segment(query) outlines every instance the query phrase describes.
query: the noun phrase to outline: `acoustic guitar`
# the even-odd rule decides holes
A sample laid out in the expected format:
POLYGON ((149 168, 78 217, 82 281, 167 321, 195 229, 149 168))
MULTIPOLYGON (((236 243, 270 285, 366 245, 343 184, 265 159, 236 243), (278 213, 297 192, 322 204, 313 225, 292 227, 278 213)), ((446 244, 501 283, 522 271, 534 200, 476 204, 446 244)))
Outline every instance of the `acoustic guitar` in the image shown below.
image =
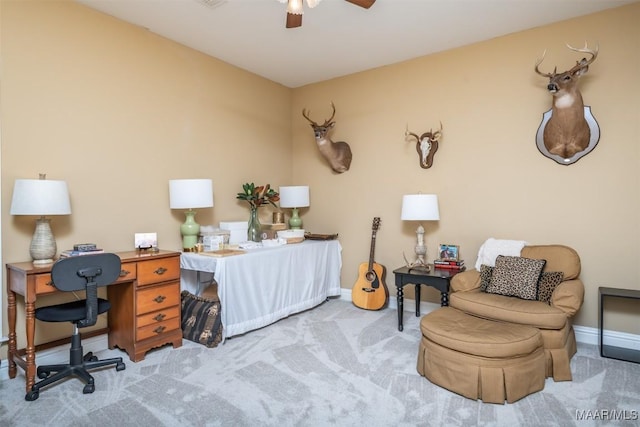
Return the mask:
POLYGON ((352 300, 353 304, 360 308, 370 310, 378 310, 384 307, 388 298, 388 289, 385 283, 386 268, 382 265, 374 262, 374 256, 376 235, 380 224, 380 217, 375 217, 373 221, 371 243, 369 261, 360 264, 359 269, 358 278, 352 290, 352 300))

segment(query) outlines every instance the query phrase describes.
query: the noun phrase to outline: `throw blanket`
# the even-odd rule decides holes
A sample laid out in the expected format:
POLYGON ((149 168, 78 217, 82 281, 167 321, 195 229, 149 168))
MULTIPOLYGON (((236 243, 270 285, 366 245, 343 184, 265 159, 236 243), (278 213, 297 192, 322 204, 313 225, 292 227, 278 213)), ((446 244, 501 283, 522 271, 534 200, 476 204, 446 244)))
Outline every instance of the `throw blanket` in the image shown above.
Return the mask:
POLYGON ((498 255, 513 256, 520 256, 521 249, 528 244, 526 241, 514 240, 504 240, 488 238, 479 249, 478 256, 475 266, 476 270, 480 270, 482 264, 488 265, 494 268, 495 264, 495 261, 498 255))

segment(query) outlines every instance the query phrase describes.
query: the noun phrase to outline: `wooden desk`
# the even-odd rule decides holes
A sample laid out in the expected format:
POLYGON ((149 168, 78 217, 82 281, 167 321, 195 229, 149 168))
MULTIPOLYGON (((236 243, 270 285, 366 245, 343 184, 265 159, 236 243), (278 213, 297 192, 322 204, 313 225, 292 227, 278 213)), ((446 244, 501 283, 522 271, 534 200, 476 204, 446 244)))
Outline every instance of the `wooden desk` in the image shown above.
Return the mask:
MULTIPOLYGON (((181 266, 183 270, 200 271, 213 273, 218 284, 218 292, 221 304, 221 318, 223 326, 223 337, 227 338, 266 326, 290 315, 317 306, 331 296, 341 295, 340 274, 342 264, 341 255, 341 246, 338 240, 322 241, 307 240, 301 243, 291 244, 275 247, 246 250, 246 254, 217 258, 196 253, 182 253, 181 258, 181 266)), ((187 271, 182 275, 188 288, 197 288, 198 284, 186 283, 186 279, 189 275, 187 271)))
MULTIPOLYGON (((172 343, 174 348, 182 345, 182 335, 180 317, 180 273, 179 252, 163 251, 153 254, 139 254, 135 251, 117 253, 122 262, 121 274, 116 284, 107 287, 107 298, 113 303, 108 313, 109 334, 108 343, 110 349, 117 347, 127 352, 131 360, 135 362, 144 359, 146 352, 153 348, 172 343)), ((26 390, 29 391, 34 383, 36 370, 35 357, 35 304, 38 296, 60 292, 52 285, 50 272, 52 265, 34 266, 31 262, 7 263, 7 300, 9 331, 8 366, 9 378, 15 378, 18 365, 25 370, 26 390), (25 301, 26 345, 25 359, 21 357, 17 349, 16 330, 16 295, 22 295, 25 301)))

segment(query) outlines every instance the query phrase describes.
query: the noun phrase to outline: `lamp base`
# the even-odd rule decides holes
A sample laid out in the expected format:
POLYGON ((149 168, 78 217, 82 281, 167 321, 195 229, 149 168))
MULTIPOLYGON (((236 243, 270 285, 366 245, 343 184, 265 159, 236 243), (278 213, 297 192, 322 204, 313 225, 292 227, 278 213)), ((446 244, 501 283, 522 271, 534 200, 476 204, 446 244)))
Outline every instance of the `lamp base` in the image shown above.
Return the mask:
POLYGON ((292 212, 292 216, 290 217, 289 222, 290 229, 300 229, 302 225, 302 220, 299 216, 297 208, 293 208, 292 212))
POLYGON ((185 223, 181 224, 180 230, 183 237, 183 249, 187 250, 191 250, 195 247, 198 240, 198 234, 200 230, 200 225, 196 223, 194 218, 196 212, 190 209, 191 210, 185 211, 186 218, 185 223))
POLYGON ((417 244, 414 249, 416 256, 416 260, 410 264, 405 256, 406 265, 411 269, 419 269, 423 271, 430 272, 430 267, 426 261, 426 256, 427 250, 426 246, 424 242, 424 228, 420 224, 416 231, 417 244))
POLYGON ((52 263, 57 251, 57 247, 56 242, 50 227, 50 220, 46 218, 42 217, 36 220, 36 226, 30 246, 30 254, 33 260, 34 265, 48 264, 52 263))

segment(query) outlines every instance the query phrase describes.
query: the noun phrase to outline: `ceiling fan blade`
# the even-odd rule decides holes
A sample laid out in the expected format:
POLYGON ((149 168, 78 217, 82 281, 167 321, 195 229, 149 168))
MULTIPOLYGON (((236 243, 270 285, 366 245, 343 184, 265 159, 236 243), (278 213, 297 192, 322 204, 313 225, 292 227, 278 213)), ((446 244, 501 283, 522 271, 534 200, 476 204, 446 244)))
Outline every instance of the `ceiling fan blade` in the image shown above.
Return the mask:
POLYGON ((376 0, 345 0, 347 1, 358 6, 368 9, 374 4, 376 0))
POLYGON ((287 13, 286 26, 286 28, 293 28, 300 27, 302 24, 302 14, 299 15, 295 14, 287 13))

